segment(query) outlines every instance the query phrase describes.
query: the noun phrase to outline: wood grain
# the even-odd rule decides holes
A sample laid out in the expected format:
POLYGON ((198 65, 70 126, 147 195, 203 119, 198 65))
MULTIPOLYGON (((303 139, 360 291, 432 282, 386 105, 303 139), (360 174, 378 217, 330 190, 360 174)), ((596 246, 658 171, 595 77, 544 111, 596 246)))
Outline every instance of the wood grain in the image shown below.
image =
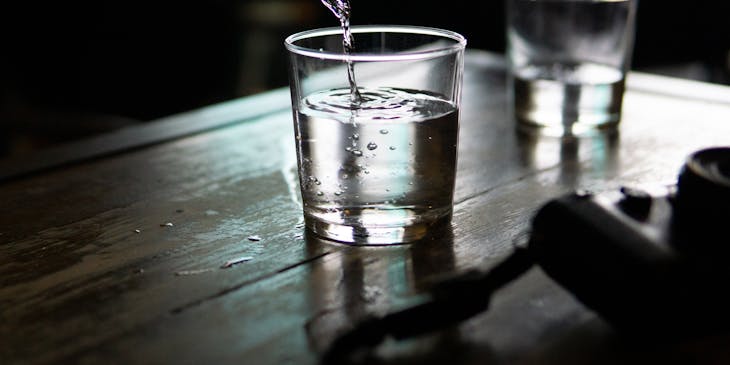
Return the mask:
MULTIPOLYGON (((618 136, 568 141, 517 135, 510 120, 505 92, 504 62, 499 57, 473 50, 467 57, 454 218, 452 232, 411 245, 363 248, 343 246, 314 238, 302 229, 290 111, 269 112, 196 132, 131 146, 118 153, 91 159, 73 159, 75 164, 2 183, 0 196, 0 364, 111 363, 209 363, 316 364, 319 351, 337 334, 367 314, 382 313, 409 304, 441 275, 493 265, 510 250, 514 241, 524 238, 532 214, 543 202, 573 189, 610 190, 625 184, 672 184, 685 155, 698 148, 730 143, 730 100, 678 96, 646 81, 626 93, 624 118, 618 136), (227 268, 220 268, 226 261, 240 257, 253 259, 227 268)), ((497 295, 492 309, 460 326, 414 340, 384 345, 375 355, 378 363, 569 363, 670 360, 677 349, 641 350, 618 345, 612 330, 536 269, 497 295)), ((222 106, 214 121, 187 116, 185 123, 217 124, 234 113, 222 106)), ((695 89, 721 95, 728 90, 691 82, 695 89)), ((679 349, 692 354, 692 345, 679 349)), ((663 85, 671 85, 671 79, 661 79, 663 85)))

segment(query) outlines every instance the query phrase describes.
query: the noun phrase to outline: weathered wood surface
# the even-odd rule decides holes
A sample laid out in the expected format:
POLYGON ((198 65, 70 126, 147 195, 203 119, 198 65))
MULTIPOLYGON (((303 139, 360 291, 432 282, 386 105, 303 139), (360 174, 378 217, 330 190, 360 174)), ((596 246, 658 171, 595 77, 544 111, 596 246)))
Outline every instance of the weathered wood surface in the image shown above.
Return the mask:
MULTIPOLYGON (((630 80, 619 136, 571 141, 518 137, 508 117, 503 64, 499 57, 472 51, 467 58, 453 229, 448 236, 404 246, 361 248, 323 242, 304 233, 297 193, 294 147, 286 89, 266 100, 280 100, 281 110, 232 123, 220 120, 199 121, 217 127, 171 138, 168 132, 157 142, 146 136, 143 149, 124 143, 124 151, 0 184, 0 364, 117 363, 184 363, 316 364, 319 350, 336 332, 369 313, 382 313, 407 303, 439 275, 492 265, 511 249, 513 241, 523 236, 533 212, 545 201, 578 187, 599 190, 615 189, 623 184, 672 183, 685 156, 700 147, 730 144, 730 91, 726 88, 642 75, 630 80), (252 259, 228 268, 220 268, 226 261, 247 256, 252 259)), ((375 354, 378 363, 634 363, 714 360, 726 355, 728 340, 669 348, 640 349, 622 344, 604 323, 536 269, 496 295, 490 311, 451 329, 402 343, 388 343, 375 354)), ((242 104, 233 102, 219 112, 229 118, 242 104)), ((189 114, 178 119, 185 125, 198 122, 189 114)), ((175 116, 164 122, 175 129, 175 116)))

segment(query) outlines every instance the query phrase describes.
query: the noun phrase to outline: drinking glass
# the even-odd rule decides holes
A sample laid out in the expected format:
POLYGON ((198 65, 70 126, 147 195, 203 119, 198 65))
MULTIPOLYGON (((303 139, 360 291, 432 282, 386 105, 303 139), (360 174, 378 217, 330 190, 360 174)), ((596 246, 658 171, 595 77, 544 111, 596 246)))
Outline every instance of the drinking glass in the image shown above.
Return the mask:
POLYGON ((616 131, 620 119, 626 72, 629 66, 632 51, 637 0, 507 0, 507 54, 510 65, 510 89, 514 115, 520 129, 534 131, 540 134, 560 136, 570 135, 577 136, 616 131))
POLYGON ((339 28, 317 29, 294 34, 284 41, 290 57, 290 81, 299 177, 306 227, 320 236, 337 241, 356 244, 390 244, 416 241, 449 225, 451 220, 458 145, 459 115, 463 69, 464 37, 451 31, 415 26, 356 26, 351 29, 354 41, 354 50, 347 55, 343 49, 343 31, 339 28))

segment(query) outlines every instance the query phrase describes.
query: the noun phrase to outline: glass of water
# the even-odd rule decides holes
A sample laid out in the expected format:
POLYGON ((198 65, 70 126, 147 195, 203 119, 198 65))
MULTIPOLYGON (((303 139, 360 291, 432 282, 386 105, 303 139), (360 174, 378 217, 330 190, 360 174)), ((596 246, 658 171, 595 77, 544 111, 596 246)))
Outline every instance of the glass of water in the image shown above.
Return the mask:
POLYGON ((615 131, 620 120, 625 78, 629 65, 633 46, 634 29, 637 0, 507 0, 507 54, 510 65, 510 87, 515 117, 521 130, 536 131, 541 135, 572 136, 590 135, 615 131))
POLYGON ((318 29, 294 34, 284 41, 290 56, 290 81, 299 174, 305 221, 308 229, 325 238, 352 244, 391 244, 415 241, 450 225, 456 168, 464 48, 467 41, 458 33, 432 28, 405 26, 357 26, 351 28, 355 48, 347 54, 343 49, 343 30, 339 28, 318 29))

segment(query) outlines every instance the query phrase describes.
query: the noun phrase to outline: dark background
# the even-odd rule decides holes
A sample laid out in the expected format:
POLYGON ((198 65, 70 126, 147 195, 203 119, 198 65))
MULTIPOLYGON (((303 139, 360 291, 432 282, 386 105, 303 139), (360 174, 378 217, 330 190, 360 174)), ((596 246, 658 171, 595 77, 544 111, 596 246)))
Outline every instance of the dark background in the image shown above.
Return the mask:
MULTIPOLYGON (((17 155, 53 144, 72 140, 288 84, 282 38, 294 32, 321 26, 338 26, 337 22, 318 0, 235 0, 159 1, 95 1, 21 2, 0 5, 0 156, 17 155)), ((633 68, 718 83, 729 83, 730 27, 727 23, 728 7, 724 1, 641 0, 639 6, 633 68)), ((469 47, 504 52, 504 12, 502 0, 462 1, 404 0, 353 0, 352 24, 402 24, 423 25, 450 29, 466 35, 469 47)))

